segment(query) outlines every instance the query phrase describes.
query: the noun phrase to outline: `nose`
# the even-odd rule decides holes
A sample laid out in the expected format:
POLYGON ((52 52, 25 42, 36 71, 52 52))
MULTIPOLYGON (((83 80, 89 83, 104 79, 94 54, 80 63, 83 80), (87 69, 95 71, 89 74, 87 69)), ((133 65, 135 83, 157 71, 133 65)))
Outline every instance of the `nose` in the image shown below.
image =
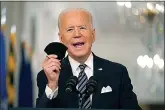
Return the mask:
POLYGON ((81 37, 81 33, 79 28, 77 28, 76 27, 75 32, 74 38, 78 38, 81 37))

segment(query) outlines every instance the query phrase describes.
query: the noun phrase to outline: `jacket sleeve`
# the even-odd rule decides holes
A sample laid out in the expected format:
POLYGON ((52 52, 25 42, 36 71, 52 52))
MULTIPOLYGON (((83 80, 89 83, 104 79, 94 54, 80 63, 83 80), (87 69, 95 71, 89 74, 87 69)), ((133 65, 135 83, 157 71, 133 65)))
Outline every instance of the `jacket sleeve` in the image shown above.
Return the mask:
POLYGON ((135 93, 133 91, 133 87, 131 83, 131 79, 129 77, 128 72, 126 68, 126 67, 123 66, 122 71, 121 79, 120 92, 120 108, 125 109, 131 109, 142 110, 140 106, 138 104, 137 97, 135 93))
POLYGON ((59 107, 58 100, 58 95, 56 98, 52 99, 47 98, 45 91, 46 86, 47 82, 47 79, 45 74, 43 70, 39 72, 37 76, 37 80, 38 92, 38 98, 36 100, 36 107, 39 108, 54 108, 59 107))

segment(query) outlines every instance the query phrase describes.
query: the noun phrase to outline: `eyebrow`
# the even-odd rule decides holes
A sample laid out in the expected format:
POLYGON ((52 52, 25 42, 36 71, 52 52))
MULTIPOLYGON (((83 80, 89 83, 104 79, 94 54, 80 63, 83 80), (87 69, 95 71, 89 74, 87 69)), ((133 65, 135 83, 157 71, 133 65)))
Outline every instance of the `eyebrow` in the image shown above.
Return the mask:
POLYGON ((71 28, 74 28, 74 26, 70 26, 65 29, 71 28))
MULTIPOLYGON (((85 25, 79 25, 81 26, 76 26, 77 27, 88 27, 85 25)), ((65 29, 71 28, 74 28, 75 26, 69 26, 68 28, 65 29)))

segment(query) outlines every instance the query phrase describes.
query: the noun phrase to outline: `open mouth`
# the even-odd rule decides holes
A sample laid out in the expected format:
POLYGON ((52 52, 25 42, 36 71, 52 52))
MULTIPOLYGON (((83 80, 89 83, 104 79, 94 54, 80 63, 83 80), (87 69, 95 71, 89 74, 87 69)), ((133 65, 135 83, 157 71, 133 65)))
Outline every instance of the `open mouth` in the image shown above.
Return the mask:
POLYGON ((77 48, 83 47, 82 46, 86 43, 82 42, 76 42, 78 43, 74 43, 73 46, 77 48))

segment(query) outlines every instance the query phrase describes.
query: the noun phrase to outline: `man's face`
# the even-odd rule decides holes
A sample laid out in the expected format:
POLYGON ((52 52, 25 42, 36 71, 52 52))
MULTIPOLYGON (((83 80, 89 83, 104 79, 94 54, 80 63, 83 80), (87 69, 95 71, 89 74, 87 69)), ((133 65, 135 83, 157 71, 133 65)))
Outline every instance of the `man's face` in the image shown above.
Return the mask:
POLYGON ((68 54, 73 57, 78 58, 86 56, 90 54, 91 52, 92 43, 95 41, 95 31, 92 27, 91 21, 89 16, 86 12, 82 11, 70 11, 72 12, 67 12, 61 16, 61 20, 60 25, 59 34, 61 42, 65 44, 68 48, 68 54))

